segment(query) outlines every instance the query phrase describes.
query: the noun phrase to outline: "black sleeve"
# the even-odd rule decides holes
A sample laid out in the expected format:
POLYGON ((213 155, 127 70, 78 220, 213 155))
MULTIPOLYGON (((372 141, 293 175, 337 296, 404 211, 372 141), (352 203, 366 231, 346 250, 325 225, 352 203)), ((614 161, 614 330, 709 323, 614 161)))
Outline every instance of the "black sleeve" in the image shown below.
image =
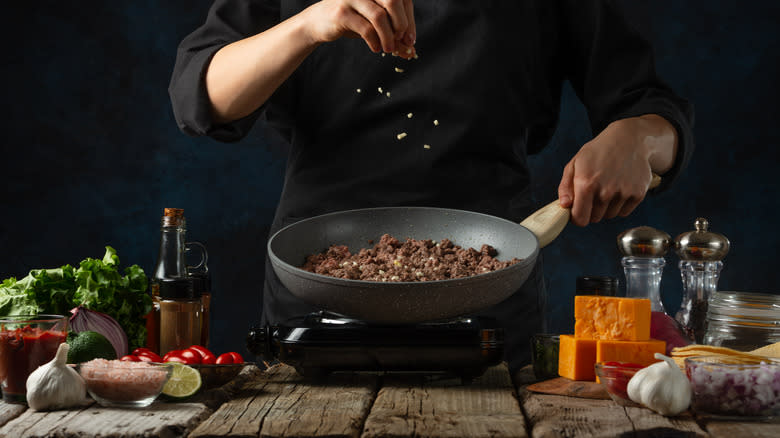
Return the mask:
POLYGON ((169 93, 175 118, 180 129, 188 135, 197 136, 207 135, 221 141, 236 141, 245 136, 257 118, 263 107, 243 119, 227 124, 215 124, 212 119, 210 105, 204 81, 204 73, 214 54, 226 45, 261 32, 277 24, 280 20, 279 0, 216 0, 210 10, 204 24, 186 37, 179 45, 174 69, 169 87, 169 93))
POLYGON ((567 75, 576 93, 586 107, 594 135, 602 131, 607 125, 616 120, 648 114, 656 114, 665 118, 676 128, 678 135, 678 151, 673 168, 664 175, 658 190, 662 190, 679 177, 683 169, 687 166, 694 149, 693 130, 694 115, 692 105, 684 99, 676 95, 657 75, 652 47, 626 20, 615 1, 607 0, 589 1, 569 0, 564 2, 563 14, 564 25, 568 32, 565 59, 567 75))

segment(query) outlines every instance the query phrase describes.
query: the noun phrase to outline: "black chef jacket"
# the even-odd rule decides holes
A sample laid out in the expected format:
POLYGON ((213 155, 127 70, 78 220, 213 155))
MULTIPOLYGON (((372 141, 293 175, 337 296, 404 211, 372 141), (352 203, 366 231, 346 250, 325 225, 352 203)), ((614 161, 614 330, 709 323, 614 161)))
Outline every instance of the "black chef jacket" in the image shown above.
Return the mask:
MULTIPOLYGON (((313 3, 309 1, 216 0, 204 24, 184 39, 180 46, 169 90, 178 127, 190 135, 207 135, 224 142, 241 139, 260 115, 278 130, 290 144, 284 186, 271 232, 302 218, 334 211, 379 206, 435 206, 477 211, 519 222, 539 206, 532 205, 527 156, 541 150, 549 141, 557 124, 563 80, 568 80, 586 107, 594 135, 614 120, 651 113, 662 115, 675 126, 679 135, 679 151, 674 168, 664 176, 663 189, 682 171, 692 153, 692 107, 668 88, 656 75, 651 47, 626 22, 613 1, 418 0, 414 4, 419 58, 411 60, 371 53, 362 40, 345 38, 319 46, 261 108, 246 118, 223 126, 212 121, 203 75, 212 55, 225 45, 267 29, 313 3)), ((523 290, 490 311, 507 327, 507 357, 513 370, 528 361, 527 336, 540 329, 543 310, 542 276, 538 265, 523 290)), ((312 310, 285 290, 267 267, 263 306, 263 320, 274 324, 312 310)))

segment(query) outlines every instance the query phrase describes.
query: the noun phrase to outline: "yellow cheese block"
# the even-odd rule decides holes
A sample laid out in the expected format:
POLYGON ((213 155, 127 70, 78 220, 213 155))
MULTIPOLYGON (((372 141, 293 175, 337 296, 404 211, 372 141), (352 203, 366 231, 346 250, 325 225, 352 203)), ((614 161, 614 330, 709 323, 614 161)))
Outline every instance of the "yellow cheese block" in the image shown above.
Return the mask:
POLYGON ((604 340, 597 340, 596 362, 606 362, 611 361, 636 363, 645 366, 659 361, 653 357, 655 353, 665 354, 666 348, 666 341, 652 339, 647 341, 626 341, 604 340))
POLYGON ((571 335, 560 335, 559 340, 559 362, 558 375, 574 380, 586 380, 591 381, 595 380, 595 367, 597 348, 597 340, 593 339, 583 339, 577 338, 571 335))
POLYGON ((649 299, 609 297, 608 296, 575 296, 575 334, 575 338, 645 341, 650 339, 651 306, 649 299))

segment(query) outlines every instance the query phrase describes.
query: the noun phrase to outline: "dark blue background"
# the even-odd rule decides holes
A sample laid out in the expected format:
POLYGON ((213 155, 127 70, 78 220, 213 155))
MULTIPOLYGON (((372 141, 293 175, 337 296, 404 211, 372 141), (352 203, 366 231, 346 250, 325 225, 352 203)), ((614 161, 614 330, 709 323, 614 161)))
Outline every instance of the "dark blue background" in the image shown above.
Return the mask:
MULTIPOLYGON (((2 171, 3 187, 0 191, 0 277, 23 277, 32 268, 76 264, 85 257, 102 257, 106 244, 116 247, 123 265, 139 264, 150 274, 157 256, 160 217, 164 207, 183 207, 189 223, 188 237, 208 246, 214 288, 212 348, 244 351, 244 337, 250 324, 259 320, 263 267, 268 229, 281 188, 286 150, 270 130, 259 124, 243 142, 225 145, 206 138, 190 138, 177 131, 166 92, 178 42, 203 21, 211 1, 199 0, 86 1, 11 2, 3 11, 3 43, 2 171)), ((655 46, 659 71, 675 89, 696 104, 696 152, 688 170, 671 191, 646 200, 631 217, 579 228, 570 225, 556 241, 544 250, 550 306, 548 318, 551 331, 570 331, 574 279, 581 274, 612 274, 624 279, 615 241, 618 232, 647 224, 675 235, 692 229, 695 217, 707 217, 713 230, 725 234, 733 243, 720 280, 720 289, 777 293, 775 264, 780 238, 778 227, 778 88, 780 50, 776 25, 780 18, 780 3, 771 0, 746 2, 709 1, 685 2, 667 0, 650 2, 622 1, 628 16, 655 46)), ((554 200, 563 164, 591 136, 583 108, 566 87, 560 126, 549 148, 533 159, 536 195, 540 205, 554 200)), ((676 255, 669 254, 662 284, 664 302, 672 313, 679 307, 681 287, 676 255)))

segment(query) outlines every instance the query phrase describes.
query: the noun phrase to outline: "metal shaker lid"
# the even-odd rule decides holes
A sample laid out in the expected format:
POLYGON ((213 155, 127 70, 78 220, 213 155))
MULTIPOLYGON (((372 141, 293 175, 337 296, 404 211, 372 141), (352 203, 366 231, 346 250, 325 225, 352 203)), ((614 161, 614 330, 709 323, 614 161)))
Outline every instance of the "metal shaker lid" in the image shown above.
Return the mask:
POLYGON ((730 248, 730 242, 724 235, 709 231, 709 222, 704 218, 697 218, 694 224, 695 230, 682 233, 675 238, 675 250, 681 260, 692 261, 720 261, 725 257, 730 248))
POLYGON ((671 239, 670 235, 660 230, 647 226, 641 226, 624 231, 617 236, 617 242, 619 250, 624 256, 654 258, 664 257, 671 246, 671 239))

